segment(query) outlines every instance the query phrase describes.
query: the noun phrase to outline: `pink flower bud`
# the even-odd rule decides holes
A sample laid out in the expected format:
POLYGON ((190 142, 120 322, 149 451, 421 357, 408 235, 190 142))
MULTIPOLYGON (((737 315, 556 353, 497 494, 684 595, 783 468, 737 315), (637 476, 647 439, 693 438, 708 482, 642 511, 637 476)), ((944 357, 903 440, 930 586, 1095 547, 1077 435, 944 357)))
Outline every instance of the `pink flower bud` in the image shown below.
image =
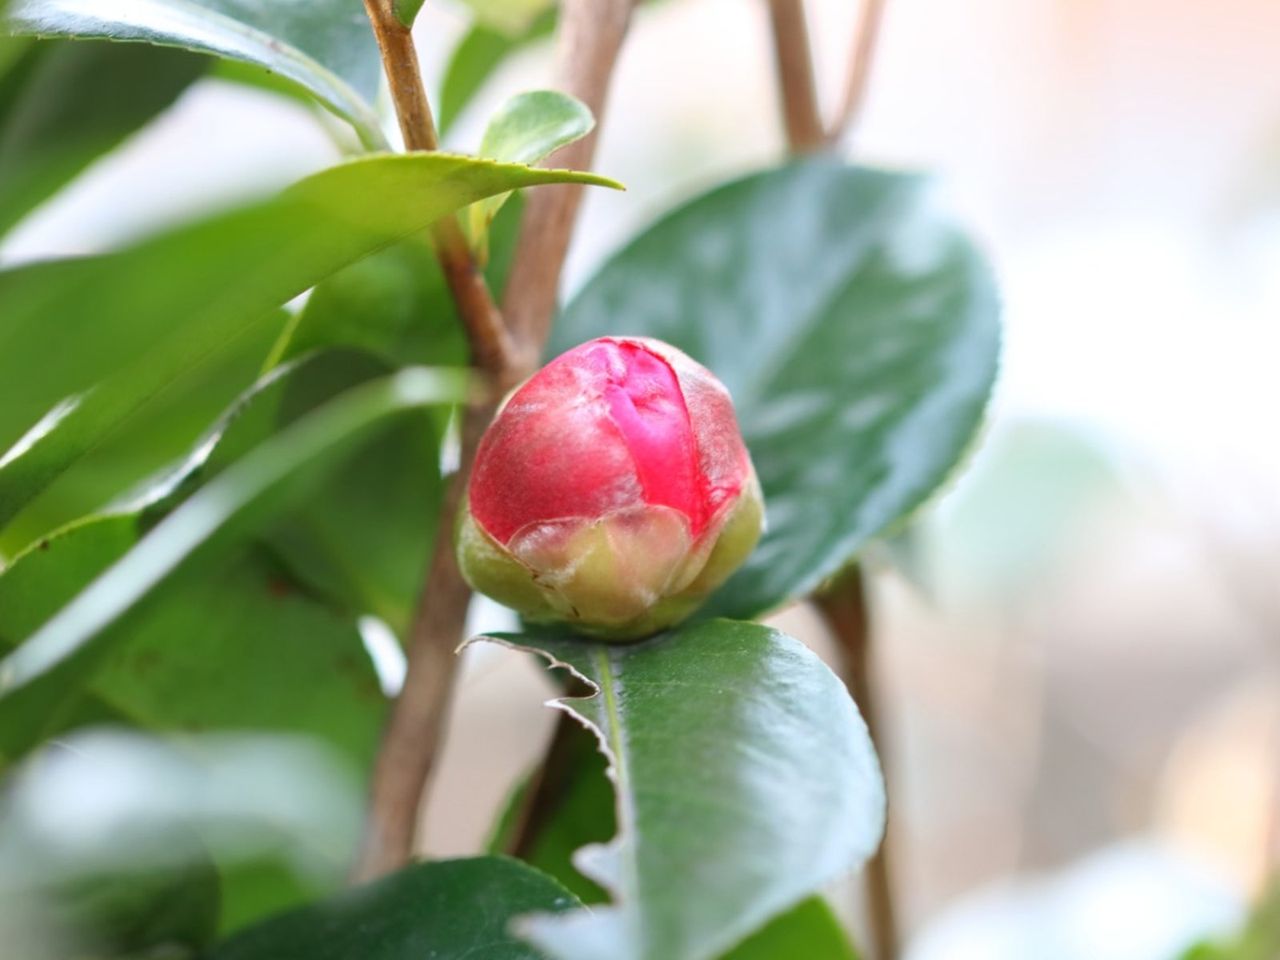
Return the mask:
POLYGON ((551 362, 513 393, 482 439, 476 456, 458 538, 459 563, 471 585, 536 622, 568 622, 583 633, 620 640, 644 636, 683 620, 744 561, 759 539, 764 515, 759 486, 726 389, 709 371, 666 343, 643 338, 600 338, 576 347, 551 362))

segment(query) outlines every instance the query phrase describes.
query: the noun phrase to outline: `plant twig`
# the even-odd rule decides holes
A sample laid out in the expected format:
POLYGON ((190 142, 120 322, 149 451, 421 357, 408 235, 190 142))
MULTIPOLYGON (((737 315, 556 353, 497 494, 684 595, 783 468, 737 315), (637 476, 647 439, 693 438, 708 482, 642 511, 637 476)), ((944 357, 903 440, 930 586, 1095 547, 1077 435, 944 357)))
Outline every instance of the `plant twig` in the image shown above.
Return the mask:
POLYGON ((432 151, 438 149, 438 138, 432 113, 421 76, 421 70, 411 30, 402 23, 394 12, 392 0, 365 0, 365 7, 377 41, 405 147, 409 151, 432 151))
POLYGON ((803 0, 769 0, 773 45, 781 100, 788 143, 793 153, 803 153, 821 149, 827 141, 817 101, 811 50, 803 0))
MULTIPOLYGON (((409 635, 405 684, 393 707, 373 769, 367 834, 352 878, 358 882, 371 879, 402 866, 412 854, 421 800, 438 752, 452 695, 457 664, 455 652, 463 631, 471 591, 458 570, 451 537, 456 510, 462 496, 479 438, 492 415, 493 404, 467 406, 463 416, 461 466, 447 488, 437 527, 437 540, 409 635)), ((499 388, 511 385, 519 367, 512 340, 456 218, 450 215, 431 227, 432 242, 468 338, 473 364, 499 388)), ((406 148, 414 152, 437 149, 437 137, 411 33, 397 18, 390 0, 364 0, 377 39, 406 148)))
MULTIPOLYGON (((479 440, 495 409, 489 402, 464 411, 459 471, 452 478, 442 505, 436 545, 411 630, 405 685, 393 708, 375 764, 365 841, 352 878, 357 882, 373 879, 405 864, 412 856, 421 801, 438 755, 458 667, 455 650, 462 637, 470 592, 457 566, 451 533, 479 440)), ((455 218, 449 217, 431 230, 437 254, 468 336, 474 363, 501 389, 507 389, 533 369, 542 340, 516 343, 496 306, 455 218)), ((630 11, 630 0, 566 0, 563 17, 561 52, 565 88, 588 104, 599 119, 608 83, 630 11), (620 32, 616 16, 623 9, 620 32)), ((536 192, 528 205, 508 292, 509 302, 522 303, 520 290, 536 290, 546 275, 553 278, 545 314, 528 313, 544 338, 549 327, 559 273, 566 253, 579 191, 574 187, 545 193, 570 195, 549 202, 536 192), (563 221, 563 238, 554 232, 563 221), (541 225, 530 231, 531 218, 541 225)), ((406 148, 432 151, 438 143, 410 31, 397 19, 390 0, 364 0, 382 55, 406 148)), ((573 155, 581 168, 590 165, 591 147, 581 148, 573 155)))
MULTIPOLYGON (((500 389, 510 386, 516 368, 521 366, 511 337, 456 218, 450 215, 434 225, 431 232, 438 258, 467 333, 474 364, 496 381, 500 389)), ((405 147, 410 151, 433 151, 438 149, 438 138, 411 31, 397 17, 391 0, 365 0, 365 6, 377 40, 405 147)))
MULTIPOLYGON (((553 191, 537 191, 529 197, 522 221, 515 258, 503 300, 503 310, 525 360, 532 367, 546 342, 556 306, 560 277, 582 197, 582 186, 568 184, 553 191)), ((590 169, 614 68, 629 25, 634 0, 562 0, 557 45, 557 87, 584 102, 597 119, 596 131, 556 152, 547 162, 550 166, 590 169)))
MULTIPOLYGON (((882 734, 879 709, 875 692, 872 636, 862 572, 856 566, 845 572, 825 590, 815 597, 818 609, 837 641, 842 661, 841 675, 866 723, 887 781, 889 768, 886 743, 882 734)), ((898 927, 893 893, 891 831, 886 831, 882 844, 867 866, 865 873, 868 920, 874 960, 897 960, 899 953, 898 927)))
POLYGON ((412 625, 408 649, 408 667, 403 688, 393 708, 374 767, 369 816, 362 853, 352 878, 356 882, 369 881, 406 864, 413 854, 421 801, 443 740, 444 725, 451 705, 458 663, 456 649, 461 640, 471 592, 458 567, 452 539, 453 522, 464 491, 479 440, 495 409, 492 404, 467 407, 463 414, 461 466, 450 482, 441 507, 434 551, 412 625))
POLYGON ((506 848, 508 855, 525 860, 532 854, 535 844, 543 829, 554 816, 575 771, 575 763, 581 752, 577 747, 583 732, 582 726, 565 712, 557 711, 557 721, 545 755, 527 784, 523 795, 520 799, 506 848))
POLYGON ((826 139, 830 144, 840 140, 852 127, 858 119, 865 99, 873 61, 882 22, 886 0, 863 0, 855 27, 845 88, 840 105, 826 139))

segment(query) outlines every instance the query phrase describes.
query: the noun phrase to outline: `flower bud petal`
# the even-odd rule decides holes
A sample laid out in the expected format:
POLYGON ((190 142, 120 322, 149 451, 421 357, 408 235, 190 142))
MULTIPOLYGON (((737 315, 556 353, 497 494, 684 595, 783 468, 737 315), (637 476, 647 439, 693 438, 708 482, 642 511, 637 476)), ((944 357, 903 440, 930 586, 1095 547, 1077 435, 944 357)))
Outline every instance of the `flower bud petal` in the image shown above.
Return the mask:
POLYGON ((611 639, 632 639, 666 627, 689 615, 750 553, 762 530, 763 508, 759 487, 726 390, 707 370, 670 345, 644 338, 602 338, 577 347, 545 366, 510 397, 480 443, 458 532, 459 563, 470 584, 535 621, 567 621, 583 632, 611 639))

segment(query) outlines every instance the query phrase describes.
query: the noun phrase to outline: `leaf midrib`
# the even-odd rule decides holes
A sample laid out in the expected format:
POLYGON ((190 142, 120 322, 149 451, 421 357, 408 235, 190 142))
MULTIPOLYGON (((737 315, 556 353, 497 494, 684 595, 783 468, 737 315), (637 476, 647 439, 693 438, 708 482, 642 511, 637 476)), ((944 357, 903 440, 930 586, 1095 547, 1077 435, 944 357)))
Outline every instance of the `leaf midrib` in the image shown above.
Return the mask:
POLYGON ((624 901, 632 898, 634 904, 642 903, 638 859, 639 839, 631 785, 629 754, 622 724, 622 713, 619 697, 621 687, 620 668, 605 646, 599 644, 593 653, 600 678, 600 693, 606 727, 606 737, 613 760, 617 801, 618 833, 614 844, 625 875, 617 878, 616 889, 612 890, 616 898, 615 907, 624 910, 635 908, 624 901))

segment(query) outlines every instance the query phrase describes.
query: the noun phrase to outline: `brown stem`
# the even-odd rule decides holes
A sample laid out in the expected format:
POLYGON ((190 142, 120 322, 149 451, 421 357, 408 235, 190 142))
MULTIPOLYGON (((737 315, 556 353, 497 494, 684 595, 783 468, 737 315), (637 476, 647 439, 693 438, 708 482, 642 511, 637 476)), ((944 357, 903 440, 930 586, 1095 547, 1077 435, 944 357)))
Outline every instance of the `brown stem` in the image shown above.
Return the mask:
MULTIPOLYGON (((431 234, 442 269, 467 333, 472 352, 473 363, 506 388, 514 375, 508 372, 519 366, 514 344, 456 218, 450 215, 432 226, 431 234)), ((438 139, 431 109, 422 80, 420 66, 411 30, 402 23, 394 12, 392 0, 365 0, 365 6, 376 37, 405 146, 408 151, 433 151, 438 149, 438 139)))
POLYGON ((553 817, 574 773, 574 762, 580 753, 576 749, 576 739, 583 735, 583 728, 578 722, 562 711, 557 711, 558 719, 545 756, 529 782, 520 803, 507 848, 509 855, 523 859, 529 857, 543 828, 553 817))
POLYGON ((451 216, 436 223, 431 230, 441 268, 466 332, 473 364, 488 375, 498 392, 505 392, 530 373, 525 359, 519 353, 505 321, 490 292, 487 282, 455 217, 451 216))
POLYGON ((460 643, 471 593, 458 568, 452 537, 453 524, 480 438, 494 411, 493 404, 467 407, 463 415, 461 467, 451 479, 440 512, 437 541, 411 629, 407 653, 408 666, 403 689, 396 701, 374 766, 370 803, 370 813, 361 857, 352 877, 355 883, 370 880, 403 866, 412 856, 421 801, 442 742, 445 723, 451 703, 458 662, 456 648, 460 643))
MULTIPOLYGON (((524 356, 535 358, 540 354, 548 336, 557 301, 561 272, 582 198, 582 186, 566 185, 551 191, 535 191, 527 201, 517 245, 516 257, 503 299, 503 311, 524 356)), ((598 120, 596 132, 561 149, 548 160, 548 165, 578 169, 590 169, 613 72, 630 20, 634 0, 562 0, 557 47, 557 87, 584 102, 598 120)))
POLYGON ((432 151, 438 149, 438 137, 429 103, 421 77, 421 70, 411 30, 402 23, 394 12, 392 0, 365 0, 365 7, 377 41, 405 146, 408 151, 432 151))
MULTIPOLYGON (((479 440, 494 411, 493 404, 465 408, 459 469, 451 481, 442 505, 436 546, 411 628, 405 684, 393 707, 374 768, 366 839, 352 877, 357 882, 373 879, 406 864, 413 853, 419 808, 440 747, 457 671, 456 647, 462 638, 470 592, 458 568, 451 533, 479 440)), ((521 313, 526 324, 534 320, 539 336, 517 346, 496 306, 455 218, 445 218, 431 230, 436 251, 465 328, 475 364, 503 390, 531 371, 549 327, 558 279, 578 202, 578 189, 536 192, 527 206, 507 301, 524 306, 522 297, 541 287, 549 275, 551 299, 543 313, 521 313), (543 199, 568 192, 566 199, 543 199)), ((630 0, 566 0, 562 14, 561 67, 565 87, 601 117, 607 85, 630 12, 630 0)), ((407 149, 435 150, 436 134, 410 31, 396 18, 390 0, 364 0, 379 45, 407 149)), ((590 165, 591 149, 580 147, 572 156, 582 168, 590 165)))
POLYGON ((822 148, 827 142, 817 102, 811 50, 803 0, 769 0, 773 45, 781 100, 788 143, 793 153, 810 152, 822 148))
MULTIPOLYGON (((828 589, 815 596, 818 608, 837 642, 842 660, 840 673, 865 721, 888 781, 887 745, 882 735, 873 671, 872 635, 862 573, 857 567, 843 573, 828 589)), ((865 876, 868 919, 874 960, 896 960, 899 954, 898 930, 891 874, 891 832, 887 831, 878 851, 868 864, 865 876)))
POLYGON ((857 121, 864 103, 874 55, 881 27, 886 0, 863 0, 854 33, 847 78, 844 93, 833 123, 827 135, 828 142, 834 143, 846 134, 857 121))
MULTIPOLYGON (((374 767, 366 839, 352 877, 357 881, 372 879, 405 864, 412 854, 420 803, 439 748, 452 695, 457 664, 455 650, 462 636, 470 592, 457 567, 451 535, 454 518, 481 433, 492 415, 492 404, 465 408, 460 468, 449 484, 439 517, 437 543, 419 599, 408 642, 406 682, 392 709, 374 767)), ((432 227, 430 236, 468 338, 473 364, 501 389, 512 384, 519 366, 511 338, 455 216, 446 217, 432 227)), ((429 151, 437 148, 437 137, 411 33, 396 17, 390 0, 366 0, 366 9, 374 29, 407 150, 429 151)))

